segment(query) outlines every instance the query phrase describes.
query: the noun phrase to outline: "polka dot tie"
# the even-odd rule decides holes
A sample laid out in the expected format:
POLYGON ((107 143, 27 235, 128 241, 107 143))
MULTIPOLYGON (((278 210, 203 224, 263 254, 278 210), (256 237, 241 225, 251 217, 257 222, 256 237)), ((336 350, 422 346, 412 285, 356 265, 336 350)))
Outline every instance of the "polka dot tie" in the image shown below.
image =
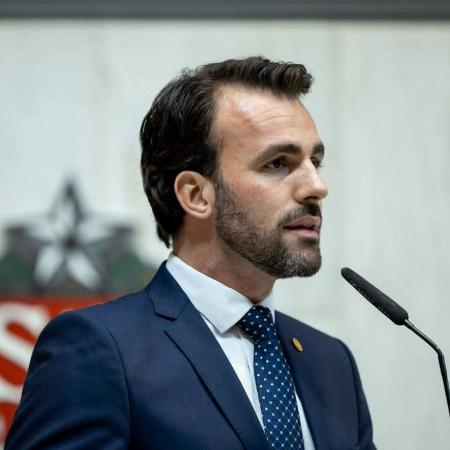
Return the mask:
POLYGON ((262 306, 253 306, 237 324, 254 342, 254 368, 255 378, 263 419, 266 437, 273 449, 287 449, 304 450, 303 438, 292 376, 281 348, 270 310, 262 306))

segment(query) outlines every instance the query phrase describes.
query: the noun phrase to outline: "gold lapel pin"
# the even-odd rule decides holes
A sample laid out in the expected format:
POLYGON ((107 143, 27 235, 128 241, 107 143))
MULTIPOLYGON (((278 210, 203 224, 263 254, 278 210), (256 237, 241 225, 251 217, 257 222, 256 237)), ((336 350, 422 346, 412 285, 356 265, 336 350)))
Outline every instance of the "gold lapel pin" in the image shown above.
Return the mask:
POLYGON ((302 344, 300 342, 295 336, 292 340, 292 342, 294 346, 297 350, 297 351, 302 352, 303 350, 302 344))

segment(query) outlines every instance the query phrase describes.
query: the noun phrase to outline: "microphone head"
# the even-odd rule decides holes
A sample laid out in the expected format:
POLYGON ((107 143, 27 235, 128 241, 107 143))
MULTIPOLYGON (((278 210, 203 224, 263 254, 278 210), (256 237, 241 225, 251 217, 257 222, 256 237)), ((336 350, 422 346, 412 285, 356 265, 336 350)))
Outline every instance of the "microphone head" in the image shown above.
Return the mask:
POLYGON ((341 268, 341 274, 345 280, 351 284, 355 289, 380 311, 397 325, 403 325, 408 318, 408 312, 405 310, 393 300, 370 283, 358 274, 349 268, 341 268))

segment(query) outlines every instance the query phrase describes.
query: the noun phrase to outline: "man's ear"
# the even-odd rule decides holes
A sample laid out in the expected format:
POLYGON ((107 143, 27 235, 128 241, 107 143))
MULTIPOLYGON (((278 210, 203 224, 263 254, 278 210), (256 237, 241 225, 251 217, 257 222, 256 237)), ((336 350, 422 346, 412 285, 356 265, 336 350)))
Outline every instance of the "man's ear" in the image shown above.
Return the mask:
POLYGON ((178 174, 174 183, 174 190, 177 198, 181 206, 186 213, 187 214, 198 219, 207 219, 211 217, 215 199, 213 186, 210 180, 197 172, 191 171, 183 171, 178 174))

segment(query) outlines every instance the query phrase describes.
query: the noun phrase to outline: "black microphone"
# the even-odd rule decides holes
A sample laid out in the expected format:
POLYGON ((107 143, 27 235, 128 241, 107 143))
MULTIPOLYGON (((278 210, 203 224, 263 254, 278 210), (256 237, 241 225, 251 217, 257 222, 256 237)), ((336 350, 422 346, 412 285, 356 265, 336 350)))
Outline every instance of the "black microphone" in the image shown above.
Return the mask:
POLYGON ((363 296, 374 306, 397 325, 403 325, 412 331, 434 349, 438 355, 439 364, 444 385, 448 409, 450 415, 450 393, 444 356, 442 352, 436 344, 410 322, 407 311, 385 294, 351 269, 347 268, 341 268, 341 276, 348 282, 363 296))

